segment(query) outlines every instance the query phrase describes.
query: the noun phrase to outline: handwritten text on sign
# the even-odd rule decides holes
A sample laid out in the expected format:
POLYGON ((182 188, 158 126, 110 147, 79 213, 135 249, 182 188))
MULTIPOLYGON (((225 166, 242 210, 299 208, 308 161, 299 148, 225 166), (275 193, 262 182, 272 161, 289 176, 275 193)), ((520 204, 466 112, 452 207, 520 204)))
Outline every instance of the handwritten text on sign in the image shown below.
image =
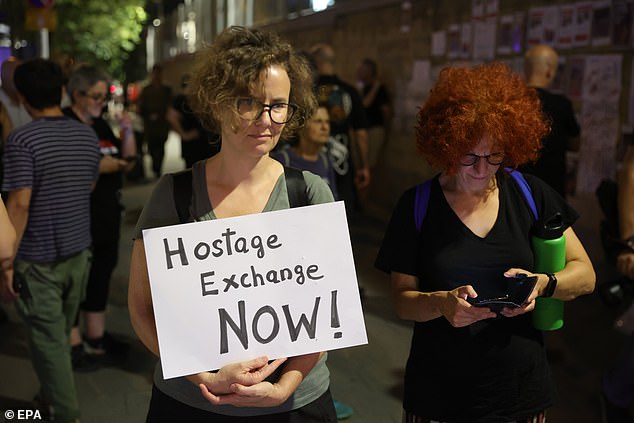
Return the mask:
POLYGON ((170 378, 219 368, 226 364, 265 355, 271 358, 286 357, 365 344, 367 340, 343 202, 338 202, 245 216, 151 229, 143 231, 164 378, 170 378))

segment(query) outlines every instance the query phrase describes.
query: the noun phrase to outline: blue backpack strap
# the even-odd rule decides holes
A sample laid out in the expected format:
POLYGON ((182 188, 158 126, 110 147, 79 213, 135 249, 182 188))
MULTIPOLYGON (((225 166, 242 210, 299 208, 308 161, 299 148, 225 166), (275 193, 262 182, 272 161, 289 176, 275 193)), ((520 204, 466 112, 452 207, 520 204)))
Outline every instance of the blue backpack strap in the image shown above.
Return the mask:
POLYGON ((532 194, 532 190, 530 186, 526 180, 521 172, 508 168, 504 170, 506 170, 515 181, 520 188, 533 215, 536 222, 539 218, 537 208, 532 194))
POLYGON ((426 213, 429 201, 431 189, 432 179, 430 179, 421 184, 416 187, 415 204, 415 223, 417 231, 420 232, 426 213))

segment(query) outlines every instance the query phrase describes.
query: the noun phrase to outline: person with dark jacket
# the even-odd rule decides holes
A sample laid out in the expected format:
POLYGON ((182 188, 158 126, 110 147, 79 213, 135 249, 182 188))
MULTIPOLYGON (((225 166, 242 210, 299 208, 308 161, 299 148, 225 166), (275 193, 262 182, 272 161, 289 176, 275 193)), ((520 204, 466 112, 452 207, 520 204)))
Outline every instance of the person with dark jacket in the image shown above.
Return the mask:
POLYGON ((98 68, 90 65, 82 65, 72 73, 66 87, 72 105, 63 110, 65 115, 91 127, 99 139, 99 147, 101 154, 99 169, 99 178, 91 197, 91 212, 90 216, 93 254, 93 259, 86 291, 86 297, 81 306, 81 316, 84 326, 83 342, 78 320, 71 335, 72 354, 74 367, 79 370, 97 367, 96 359, 119 357, 127 350, 127 345, 117 340, 105 330, 106 324, 106 310, 111 275, 118 262, 119 240, 122 210, 120 195, 124 172, 134 164, 125 159, 136 160, 136 144, 130 120, 125 114, 118 116, 119 136, 115 135, 108 122, 103 118, 104 106, 109 96, 109 77, 98 68))
POLYGON ((575 176, 569 174, 571 170, 567 168, 566 152, 571 151, 578 151, 580 140, 580 128, 575 116, 572 104, 568 98, 561 94, 555 93, 548 90, 556 77, 558 65, 558 55, 552 47, 545 45, 538 45, 529 49, 525 55, 525 69, 527 85, 536 89, 543 113, 548 117, 551 130, 543 139, 541 152, 537 161, 523 165, 522 171, 536 175, 553 187, 559 194, 565 197, 574 184, 568 190, 568 179, 575 176))

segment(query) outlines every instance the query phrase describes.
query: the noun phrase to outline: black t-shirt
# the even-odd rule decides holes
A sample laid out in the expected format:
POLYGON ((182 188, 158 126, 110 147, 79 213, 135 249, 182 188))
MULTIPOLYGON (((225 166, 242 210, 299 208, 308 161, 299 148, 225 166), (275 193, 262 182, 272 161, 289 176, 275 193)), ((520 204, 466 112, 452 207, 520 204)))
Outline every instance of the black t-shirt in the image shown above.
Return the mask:
MULTIPOLYGON (((385 105, 390 103, 390 97, 385 87, 382 83, 378 89, 373 101, 369 107, 365 108, 369 127, 383 126, 385 125, 382 107, 385 105)), ((367 85, 363 87, 363 96, 367 95, 372 89, 372 85, 367 85)))
POLYGON ((341 80, 336 75, 320 75, 317 82, 317 94, 320 104, 325 104, 328 110, 330 119, 330 139, 328 143, 328 151, 336 177, 337 189, 341 199, 346 203, 346 209, 348 213, 353 212, 358 206, 354 181, 355 172, 352 154, 353 145, 350 136, 351 130, 366 129, 368 125, 364 107, 358 92, 355 88, 341 80))
POLYGON ((174 97, 172 106, 180 115, 180 121, 182 128, 186 131, 195 130, 199 133, 197 138, 181 142, 181 153, 186 163, 186 167, 190 167, 197 161, 206 159, 218 153, 220 148, 220 143, 218 135, 211 133, 205 129, 196 115, 190 107, 186 96, 181 94, 174 97))
POLYGON ((544 139, 540 157, 536 163, 523 166, 521 171, 538 176, 565 197, 566 167, 566 155, 568 139, 580 135, 580 128, 576 120, 571 102, 563 95, 552 93, 546 90, 538 88, 537 92, 540 98, 543 113, 551 120, 551 131, 544 139))
MULTIPOLYGON (((91 232, 93 239, 93 243, 99 243, 116 242, 119 238, 121 215, 122 207, 120 203, 120 190, 123 184, 123 171, 108 173, 100 173, 96 184, 91 196, 91 232)), ((99 139, 99 147, 102 156, 112 156, 116 158, 122 158, 122 142, 114 133, 107 121, 100 117, 94 119, 91 126, 99 139)), ((76 120, 80 120, 70 107, 62 109, 65 115, 76 120)))
MULTIPOLYGON (((506 422, 529 416, 550 406, 556 395, 545 354, 541 332, 532 327, 530 313, 513 318, 500 317, 479 322, 464 328, 453 328, 443 316, 427 322, 415 322, 409 359, 406 367, 404 409, 424 418, 455 422, 506 422)), ((488 235, 481 238, 472 233, 460 220, 446 201, 437 177, 433 180, 427 213, 419 234, 415 227, 414 214, 415 188, 410 189, 403 194, 393 214, 375 264, 377 268, 389 273, 393 271, 417 276, 420 292, 447 290, 469 284, 481 295, 493 295, 503 292, 503 272, 514 266, 531 271, 534 262, 530 242, 530 232, 534 219, 519 186, 507 175, 502 173, 498 175, 499 193, 499 210, 496 222, 488 235)), ((565 202, 563 198, 539 179, 526 175, 540 216, 545 217, 560 211, 568 227, 579 217, 565 202)))

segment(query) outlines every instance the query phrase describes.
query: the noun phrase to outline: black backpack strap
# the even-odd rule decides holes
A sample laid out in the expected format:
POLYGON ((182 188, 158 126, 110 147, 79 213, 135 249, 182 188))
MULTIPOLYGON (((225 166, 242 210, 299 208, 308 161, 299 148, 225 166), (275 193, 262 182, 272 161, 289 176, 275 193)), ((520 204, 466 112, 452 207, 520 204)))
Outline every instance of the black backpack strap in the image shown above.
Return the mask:
POLYGON ((191 221, 190 211, 189 211, 192 200, 192 195, 193 191, 192 186, 192 169, 187 169, 182 171, 171 174, 173 179, 173 192, 174 200, 180 223, 187 223, 191 221))
POLYGON ((290 207, 292 208, 305 206, 309 205, 309 201, 307 191, 307 187, 302 171, 295 168, 284 166, 284 172, 290 207))

